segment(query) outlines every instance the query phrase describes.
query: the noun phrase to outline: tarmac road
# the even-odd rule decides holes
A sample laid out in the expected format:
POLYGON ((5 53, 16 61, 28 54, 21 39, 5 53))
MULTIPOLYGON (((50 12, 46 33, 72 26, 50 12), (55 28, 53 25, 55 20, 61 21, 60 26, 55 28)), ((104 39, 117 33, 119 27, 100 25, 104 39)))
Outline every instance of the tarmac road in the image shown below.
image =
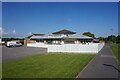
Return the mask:
POLYGON ((114 67, 119 68, 118 67, 114 54, 113 56, 112 53, 112 52, 109 46, 107 45, 104 46, 104 47, 97 55, 87 66, 79 75, 77 78, 118 78, 118 71, 114 68, 114 67), (111 65, 113 65, 111 66, 108 66, 107 66, 103 64, 111 65), (114 66, 113 68, 112 66, 114 66))
POLYGON ((10 48, 6 47, 2 47, 2 61, 5 62, 3 61, 15 60, 16 59, 25 57, 39 54, 43 54, 47 53, 47 49, 45 48, 40 48, 26 47, 16 47, 10 48))

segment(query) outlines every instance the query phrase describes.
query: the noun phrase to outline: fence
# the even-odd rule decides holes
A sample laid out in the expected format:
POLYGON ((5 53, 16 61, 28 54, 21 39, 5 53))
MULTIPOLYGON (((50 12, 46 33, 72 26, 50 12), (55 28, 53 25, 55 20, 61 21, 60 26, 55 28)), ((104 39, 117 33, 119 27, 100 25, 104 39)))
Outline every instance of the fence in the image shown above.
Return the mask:
POLYGON ((47 48, 47 51, 50 52, 63 52, 76 53, 97 53, 104 47, 104 43, 97 43, 83 44, 69 44, 55 45, 51 45, 39 43, 35 43, 37 44, 27 44, 27 46, 32 47, 42 47, 47 48))

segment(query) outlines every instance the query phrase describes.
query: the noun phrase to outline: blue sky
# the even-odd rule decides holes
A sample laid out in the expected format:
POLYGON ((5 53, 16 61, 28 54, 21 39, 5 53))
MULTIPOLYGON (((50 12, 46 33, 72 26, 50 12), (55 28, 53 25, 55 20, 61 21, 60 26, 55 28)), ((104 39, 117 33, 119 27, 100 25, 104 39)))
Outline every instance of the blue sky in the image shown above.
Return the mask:
POLYGON ((98 2, 74 2, 76 3, 70 2, 58 2, 60 3, 52 2, 17 2, 19 3, 12 2, 6 3, 8 2, 3 2, 2 5, 2 25, 3 33, 10 37, 25 37, 30 33, 50 33, 64 29, 66 29, 77 32, 82 34, 84 32, 89 31, 94 34, 95 34, 96 37, 101 37, 99 36, 105 37, 112 34, 111 28, 112 30, 113 28, 113 34, 116 35, 118 34, 118 4, 114 2, 106 2, 102 3, 98 2))

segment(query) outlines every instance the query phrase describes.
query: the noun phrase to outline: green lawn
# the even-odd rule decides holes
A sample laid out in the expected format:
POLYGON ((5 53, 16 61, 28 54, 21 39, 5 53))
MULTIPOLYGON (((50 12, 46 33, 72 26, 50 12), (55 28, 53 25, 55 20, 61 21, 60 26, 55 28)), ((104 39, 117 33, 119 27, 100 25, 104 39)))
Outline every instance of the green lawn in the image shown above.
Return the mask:
POLYGON ((3 65, 3 78, 75 78, 78 74, 88 63, 95 55, 96 54, 67 54, 59 53, 61 54, 56 53, 56 54, 39 55, 34 56, 21 59, 16 60, 14 61, 4 62, 3 65))
POLYGON ((2 76, 2 62, 0 62, 0 80, 2 76))
POLYGON ((110 44, 111 50, 112 48, 113 53, 116 57, 118 61, 118 62, 120 66, 120 53, 119 55, 120 50, 119 47, 120 49, 120 44, 110 44))

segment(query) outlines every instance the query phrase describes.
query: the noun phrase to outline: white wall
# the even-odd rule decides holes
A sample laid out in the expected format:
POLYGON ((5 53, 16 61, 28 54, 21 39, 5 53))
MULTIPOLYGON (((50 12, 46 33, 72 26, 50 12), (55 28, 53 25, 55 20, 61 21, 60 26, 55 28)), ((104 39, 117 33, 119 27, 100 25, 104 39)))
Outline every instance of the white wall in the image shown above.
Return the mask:
POLYGON ((0 44, 5 43, 5 41, 2 41, 1 37, 0 39, 0 44))
POLYGON ((101 50, 104 45, 105 44, 100 44, 94 43, 96 44, 91 44, 87 45, 86 43, 86 45, 78 44, 70 44, 56 45, 48 45, 48 52, 67 52, 80 53, 97 53, 101 50))
POLYGON ((78 53, 97 53, 103 48, 104 44, 105 43, 91 43, 88 45, 89 44, 84 45, 80 44, 69 44, 55 45, 51 45, 45 44, 37 43, 35 44, 27 44, 28 47, 42 47, 47 48, 48 52, 65 52, 78 53))
POLYGON ((2 39, 0 37, 0 43, 2 43, 2 39))
POLYGON ((98 51, 99 51, 104 47, 105 43, 100 43, 102 44, 98 44, 98 51))
POLYGON ((30 47, 40 47, 47 48, 49 46, 43 43, 27 43, 27 46, 30 47))

